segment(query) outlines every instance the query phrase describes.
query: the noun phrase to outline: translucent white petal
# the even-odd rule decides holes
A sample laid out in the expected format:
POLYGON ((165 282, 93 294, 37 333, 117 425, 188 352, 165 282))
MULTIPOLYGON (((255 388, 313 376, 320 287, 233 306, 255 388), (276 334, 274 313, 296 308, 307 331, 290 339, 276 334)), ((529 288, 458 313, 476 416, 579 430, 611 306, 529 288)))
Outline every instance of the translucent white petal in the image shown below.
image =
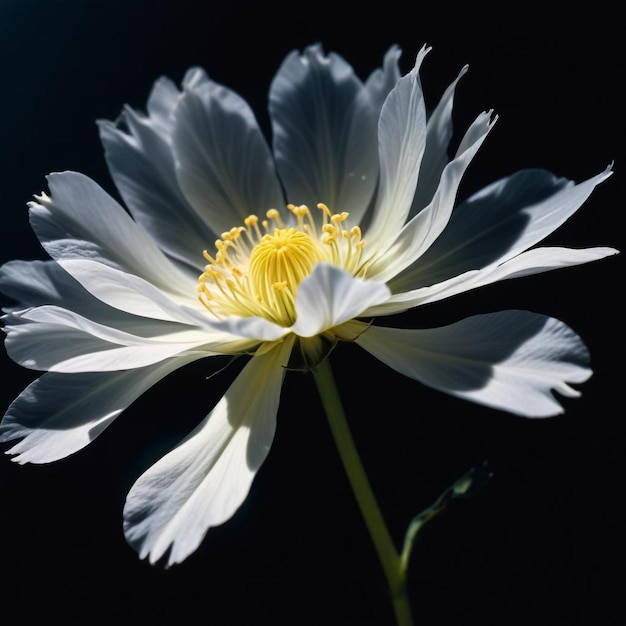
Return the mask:
POLYGON ((523 253, 501 265, 494 264, 482 270, 473 270, 432 286, 392 295, 385 303, 372 309, 368 314, 373 315, 388 315, 398 313, 413 307, 437 301, 503 280, 522 277, 551 270, 595 261, 618 253, 616 249, 605 247, 582 249, 540 247, 523 253))
POLYGON ((570 397, 579 394, 566 383, 583 383, 591 374, 588 351, 580 338, 566 325, 555 319, 525 311, 505 311, 471 317, 446 327, 433 329, 411 330, 371 327, 356 339, 357 343, 376 357, 397 371, 443 392, 495 408, 528 417, 548 417, 564 411, 552 392, 556 391, 570 397))
POLYGON ((57 260, 86 259, 96 260, 111 267, 142 277, 157 286, 174 293, 185 294, 194 288, 192 279, 178 270, 157 247, 154 242, 130 217, 123 208, 100 187, 86 176, 71 171, 48 176, 51 197, 43 195, 29 205, 31 223, 40 241, 51 257, 57 260))
POLYGON ((223 523, 232 516, 247 496, 255 475, 267 455, 273 439, 282 381, 292 344, 290 339, 264 355, 251 360, 208 416, 182 443, 143 474, 131 489, 124 510, 124 528, 127 540, 139 553, 140 557, 155 562, 167 554, 168 565, 182 561, 197 548, 210 527, 223 523))
POLYGON ((177 321, 185 323, 199 323, 202 318, 200 312, 192 313, 188 311, 189 307, 197 308, 196 290, 197 282, 185 281, 189 291, 183 294, 178 294, 158 288, 151 282, 143 278, 103 264, 97 261, 77 259, 62 260, 58 263, 94 296, 103 302, 115 308, 136 315, 157 319, 177 321))
POLYGON ((146 366, 186 351, 199 349, 201 345, 206 356, 212 354, 205 346, 207 334, 194 328, 156 337, 142 337, 96 323, 73 312, 54 306, 45 306, 23 312, 19 315, 9 315, 6 321, 5 331, 7 332, 6 347, 8 353, 15 361, 28 368, 61 372, 102 371, 122 370, 146 366))
POLYGON ((118 271, 108 267, 86 261, 70 261, 62 264, 79 280, 100 299, 114 307, 118 307, 133 314, 156 320, 165 320, 198 327, 207 333, 206 342, 228 343, 242 338, 274 341, 285 334, 285 329, 261 318, 243 318, 233 317, 222 319, 215 318, 197 304, 197 299, 190 302, 177 302, 142 279, 118 271))
POLYGON ((290 330, 301 337, 310 337, 362 315, 371 307, 386 300, 391 293, 384 283, 356 278, 347 272, 329 264, 321 263, 314 268, 312 273, 299 285, 296 297, 297 320, 290 330))
POLYGON ((371 246, 376 246, 396 237, 408 215, 416 188, 420 166, 425 147, 427 126, 425 105, 419 75, 419 66, 430 48, 422 48, 412 71, 397 82, 385 101, 381 111, 378 127, 378 137, 380 172, 380 182, 372 222, 367 231, 367 238, 371 246))
POLYGON ((18 463, 50 463, 74 453, 90 443, 112 423, 116 417, 149 388, 172 371, 198 358, 198 355, 188 355, 147 367, 126 371, 69 374, 47 373, 27 387, 10 406, 0 426, 0 442, 21 440, 6 451, 18 463))
POLYGON ((168 136, 162 136, 165 112, 160 110, 164 106, 173 107, 178 98, 167 98, 168 105, 159 100, 159 117, 144 117, 130 109, 126 109, 122 118, 124 126, 106 121, 99 121, 99 131, 109 169, 119 192, 134 218, 169 257, 181 262, 197 275, 197 268, 202 265, 202 251, 215 240, 216 236, 188 203, 179 186, 175 171, 175 162, 168 136))
POLYGON ((424 155, 420 169, 418 181, 409 216, 411 218, 431 202, 438 187, 442 172, 449 161, 448 151, 453 132, 452 110, 456 86, 461 77, 467 72, 468 66, 464 66, 454 82, 446 90, 437 106, 428 118, 426 144, 424 155))
POLYGON ((88 261, 68 261, 61 263, 72 275, 97 297, 108 304, 132 314, 156 320, 164 320, 199 327, 207 334, 206 343, 229 344, 236 342, 241 338, 273 341, 285 335, 286 329, 261 318, 226 318, 222 320, 213 317, 193 299, 186 301, 176 301, 149 283, 139 278, 100 264, 88 261))
MULTIPOLYGON (((245 218, 252 214, 264 216, 267 209, 283 207, 284 199, 275 171, 272 155, 254 116, 246 102, 233 92, 209 79, 196 84, 187 85, 176 107, 172 140, 178 180, 184 195, 204 222, 218 235, 242 224, 245 218)), ((214 241, 206 241, 204 247, 211 245, 214 241)))
POLYGON ((90 294, 54 261, 46 260, 25 261, 17 260, 6 263, 0 267, 0 291, 7 296, 15 301, 15 305, 4 309, 26 308, 46 304, 61 304, 66 297, 72 301, 74 310, 80 309, 95 313, 101 309, 109 308, 90 294))
POLYGON ((325 202, 334 212, 349 211, 354 223, 358 223, 368 206, 376 185, 378 167, 376 145, 376 124, 377 114, 362 84, 348 63, 337 54, 324 55, 321 45, 314 45, 305 49, 302 55, 294 51, 283 62, 271 85, 269 106, 274 139, 274 151, 280 176, 284 184, 289 202, 315 207, 319 202, 325 202))
POLYGON ((401 50, 397 45, 393 45, 387 52, 384 57, 382 68, 378 68, 372 72, 365 82, 365 87, 371 101, 379 115, 379 113, 389 93, 401 78, 401 74, 398 62, 401 55, 401 50))
POLYGON ((452 278, 470 270, 477 270, 496 263, 501 263, 539 242, 557 228, 581 206, 596 185, 610 174, 606 171, 578 185, 540 169, 527 169, 498 181, 475 194, 455 209, 445 230, 429 249, 407 270, 390 282, 394 291, 398 292, 430 285, 452 278))
MULTIPOLYGON (((104 120, 99 121, 100 134, 110 171, 118 189, 134 218, 151 236, 169 257, 181 263, 196 279, 198 272, 198 266, 203 264, 200 254, 218 236, 211 229, 205 219, 191 207, 179 186, 172 144, 173 124, 173 113, 182 92, 168 79, 163 77, 155 82, 147 103, 147 116, 126 106, 118 120, 114 123, 104 120)), ((187 72, 183 81, 183 89, 192 89, 209 82, 204 70, 193 68, 187 72)))
POLYGON ((109 306, 91 294, 55 261, 37 261, 15 261, 9 262, 0 267, 0 291, 17 302, 15 306, 5 307, 5 311, 19 312, 24 309, 44 305, 54 305, 62 307, 70 307, 73 312, 96 322, 138 335, 147 337, 167 334, 181 330, 180 324, 135 316, 109 306))
POLYGON ((147 117, 157 132, 165 138, 170 136, 172 125, 172 111, 179 97, 180 93, 175 84, 169 79, 165 77, 161 77, 156 80, 148 97, 146 108, 148 113, 147 117))
MULTIPOLYGON (((457 156, 445 166, 436 192, 430 204, 421 211, 404 226, 396 239, 368 269, 369 275, 379 280, 388 281, 423 255, 446 227, 452 213, 458 189, 463 175, 494 123, 489 112, 480 115, 470 127, 466 134, 466 149, 461 152, 457 152, 457 156)), ((366 242, 372 239, 369 230, 365 237, 366 242)))
MULTIPOLYGON (((247 338, 261 342, 279 340, 289 333, 289 329, 278 325, 263 318, 257 317, 230 317, 222 320, 212 321, 210 326, 211 330, 217 333, 221 332, 230 334, 231 339, 247 338)), ((221 340, 225 345, 227 342, 227 337, 221 340)))
POLYGON ((521 213, 526 222, 527 226, 504 256, 500 258, 501 262, 511 258, 541 241, 558 228, 579 209, 591 194, 596 186, 608 178, 612 174, 610 166, 603 172, 581 183, 567 185, 551 196, 541 201, 525 207, 521 213))
MULTIPOLYGON (((481 286, 507 279, 523 277, 556 269, 592 262, 617 254, 618 250, 608 247, 601 247, 581 249, 577 249, 546 247, 540 247, 523 253, 501 265, 491 267, 475 274, 481 286)), ((468 273, 469 277, 475 273, 468 273)), ((450 282, 449 287, 454 287, 450 282)))

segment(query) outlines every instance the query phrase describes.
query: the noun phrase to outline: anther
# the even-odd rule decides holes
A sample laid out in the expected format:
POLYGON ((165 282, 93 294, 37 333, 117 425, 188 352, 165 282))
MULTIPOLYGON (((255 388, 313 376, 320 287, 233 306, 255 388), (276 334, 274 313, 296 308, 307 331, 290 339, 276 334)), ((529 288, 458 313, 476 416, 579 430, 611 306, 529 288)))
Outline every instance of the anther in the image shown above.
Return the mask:
POLYGON ((327 216, 330 218, 332 214, 330 210, 326 204, 322 203, 319 203, 316 205, 318 209, 322 210, 325 214, 327 216))
POLYGON ((333 224, 338 224, 344 221, 349 217, 349 213, 345 212, 340 213, 342 214, 336 214, 332 215, 330 219, 333 224))
POLYGON ((275 209, 272 208, 266 212, 266 216, 269 220, 273 220, 277 223, 280 228, 284 228, 284 225, 280 216, 279 212, 275 209))

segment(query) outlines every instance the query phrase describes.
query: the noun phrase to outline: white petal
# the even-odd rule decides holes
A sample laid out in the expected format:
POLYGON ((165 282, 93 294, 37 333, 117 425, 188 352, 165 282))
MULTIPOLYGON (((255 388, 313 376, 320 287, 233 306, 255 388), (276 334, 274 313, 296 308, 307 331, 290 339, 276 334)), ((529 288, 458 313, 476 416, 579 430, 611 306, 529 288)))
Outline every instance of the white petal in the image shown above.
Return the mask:
POLYGON ((365 87, 368 93, 370 100, 378 113, 379 114, 385 100, 390 92, 401 78, 401 75, 398 62, 401 55, 401 50, 397 45, 393 45, 384 56, 383 67, 377 69, 370 74, 365 83, 365 87))
POLYGON ((384 283, 356 278, 347 272, 329 264, 321 263, 315 267, 310 275, 299 285, 296 297, 297 320, 290 330, 301 337, 311 337, 366 313, 370 307, 385 301, 390 296, 390 291, 384 283))
POLYGON ((183 263, 197 275, 197 268, 202 265, 202 251, 215 240, 216 236, 191 207, 182 193, 176 177, 174 156, 170 144, 161 136, 159 127, 162 122, 152 117, 143 117, 128 108, 123 115, 128 131, 123 130, 119 125, 106 121, 99 121, 100 137, 104 147, 108 166, 119 192, 134 218, 168 256, 183 263))
MULTIPOLYGON (((212 231, 205 219, 192 208, 180 188, 176 174, 176 166, 172 147, 173 123, 173 113, 181 93, 171 81, 161 77, 155 84, 147 102, 147 117, 127 106, 117 122, 99 121, 99 128, 109 168, 120 193, 134 218, 170 257, 183 263, 196 277, 198 266, 204 263, 200 258, 201 251, 214 241, 218 234, 212 231)), ((210 81, 200 68, 192 68, 187 72, 183 81, 183 89, 194 89, 210 81)))
MULTIPOLYGON (((233 338, 246 338, 262 342, 279 340, 289 333, 289 329, 273 323, 263 318, 257 317, 231 317, 226 319, 211 322, 210 329, 216 332, 228 333, 233 338)), ((227 337, 221 341, 227 343, 227 337)))
MULTIPOLYGON (((371 276, 379 280, 388 281, 423 255, 446 227, 452 213, 458 189, 463 175, 494 123, 489 112, 480 115, 470 127, 466 134, 466 149, 462 152, 458 152, 456 157, 444 168, 437 190, 430 204, 420 212, 406 224, 395 241, 384 252, 381 257, 367 268, 371 276)), ((369 231, 365 236, 366 242, 370 236, 369 231)))
POLYGON ((618 253, 616 249, 604 247, 581 249, 556 248, 542 247, 528 251, 500 265, 492 265, 482 270, 473 270, 432 286, 392 295, 387 302, 370 311, 370 315, 388 315, 398 313, 413 307, 437 301, 503 280, 522 277, 551 270, 595 261, 618 253))
POLYGON ((372 245, 376 245, 396 236, 407 218, 416 188, 420 166, 425 147, 427 126, 425 105, 419 75, 419 68, 423 59, 430 49, 423 47, 418 56, 413 70, 399 81, 389 94, 382 108, 379 120, 378 133, 380 176, 379 190, 372 222, 367 231, 368 242, 372 245))
POLYGON ((181 301, 173 300, 169 296, 142 279, 95 262, 74 260, 61 263, 70 273, 98 298, 111 306, 135 315, 155 320, 162 320, 194 326, 203 330, 206 334, 206 343, 215 346, 224 345, 220 352, 236 352, 249 349, 252 340, 263 341, 273 341, 285 335, 286 329, 261 318, 233 318, 217 319, 198 305, 197 300, 181 301))
POLYGON ((507 252, 499 261, 503 261, 511 258, 541 241, 558 228, 579 209, 591 194, 596 186, 609 177, 612 173, 610 167, 603 172, 581 183, 564 186, 561 190, 544 200, 525 207, 521 212, 527 226, 507 252))
POLYGON ((53 305, 61 307, 71 306, 72 312, 101 324, 142 336, 153 336, 167 334, 181 330, 180 324, 135 316, 109 306, 96 298, 90 293, 55 261, 15 261, 9 262, 0 267, 0 291, 19 303, 4 310, 18 313, 24 309, 45 305, 53 305))
POLYGON ((161 289, 143 278, 89 259, 62 259, 58 263, 87 290, 98 299, 112 307, 131 314, 149 318, 201 325, 205 317, 199 311, 193 312, 189 307, 197 307, 196 292, 197 283, 186 282, 189 291, 182 296, 161 289))
POLYGON ((424 255, 409 269, 390 282, 396 292, 434 284, 452 278, 470 270, 476 270, 508 260, 543 239, 559 226, 581 206, 596 185, 608 176, 608 171, 578 185, 540 169, 529 169, 520 171, 496 182, 475 194, 455 209, 445 230, 424 255))
MULTIPOLYGON (((581 249, 546 247, 540 247, 523 253, 499 266, 492 266, 481 272, 476 273, 477 286, 482 286, 503 280, 523 277, 552 270, 596 261, 620 253, 616 249, 608 247, 601 247, 581 249)), ((448 287, 455 289, 451 280, 448 287)))
POLYGON ((274 150, 281 179, 285 187, 288 201, 297 204, 307 204, 311 209, 321 202, 326 203, 334 212, 349 211, 353 222, 358 224, 372 197, 377 179, 376 124, 377 114, 362 84, 348 63, 337 54, 324 55, 321 45, 307 47, 302 56, 294 51, 285 59, 271 85, 269 105, 274 139, 274 150))
POLYGON ((446 327, 433 329, 411 330, 371 327, 356 339, 358 344, 395 370, 443 392, 495 408, 528 417, 548 417, 564 411, 552 392, 556 391, 568 397, 579 394, 566 383, 582 383, 591 375, 588 352, 581 339, 566 325, 555 319, 525 311, 505 311, 471 317, 446 327))
POLYGON ((167 565, 181 562, 197 548, 210 527, 223 523, 232 516, 247 496, 255 475, 267 455, 273 439, 282 381, 292 343, 291 339, 262 356, 252 359, 208 416, 182 443, 143 474, 131 489, 124 510, 124 528, 127 540, 139 553, 141 558, 148 557, 153 564, 167 553, 167 565))
POLYGON ((251 214, 264 215, 271 208, 281 208, 285 202, 279 185, 270 151, 253 114, 246 102, 233 92, 209 79, 198 84, 187 85, 176 107, 172 143, 176 159, 178 181, 186 198, 206 224, 218 235, 240 225, 251 214))
POLYGON ((149 95, 146 107, 148 113, 147 117, 154 128, 162 137, 167 138, 170 136, 172 127, 172 112, 179 97, 180 93, 175 84, 169 79, 165 77, 159 77, 155 82, 149 95))
POLYGON ((169 359, 156 365, 129 371, 67 374, 47 373, 27 387, 10 406, 0 426, 0 442, 6 442, 22 439, 7 451, 17 463, 50 463, 74 453, 90 443, 112 423, 116 417, 149 388, 168 374, 199 356, 195 355, 183 358, 169 359))
POLYGON ((182 273, 168 260, 149 237, 130 217, 119 204, 94 182, 84 175, 72 172, 48 175, 51 197, 43 195, 29 205, 31 223, 40 241, 51 257, 57 260, 90 259, 141 277, 160 287, 174 293, 186 294, 188 289, 193 290, 193 282, 188 275, 182 273))
POLYGON ((452 109, 456 86, 461 77, 467 72, 468 66, 464 66, 454 82, 446 90, 437 106, 428 119, 426 145, 419 174, 418 181, 409 216, 411 218, 430 203, 438 187, 442 172, 449 161, 448 150, 453 133, 452 109))
POLYGON ((0 291, 15 301, 16 305, 4 308, 10 310, 38 306, 42 304, 61 304, 71 299, 75 310, 80 309, 95 313, 108 307, 94 297, 88 292, 54 261, 48 260, 23 261, 17 260, 6 263, 0 267, 0 291))
MULTIPOLYGON (((261 318, 226 318, 222 320, 213 317, 198 305, 197 300, 193 299, 187 302, 173 300, 169 296, 142 279, 94 262, 86 261, 68 261, 60 263, 94 295, 107 304, 132 314, 156 320, 164 320, 199 327, 207 334, 206 341, 212 344, 220 343, 229 344, 240 339, 255 339, 261 341, 273 341, 285 335, 286 329, 261 318)), ((231 351, 230 346, 223 351, 231 351)))
POLYGON ((141 337, 94 322, 71 311, 54 306, 42 306, 16 315, 12 314, 7 317, 5 330, 8 334, 5 344, 8 353, 15 361, 28 368, 61 372, 104 371, 131 369, 152 364, 186 351, 198 349, 201 345, 206 356, 212 354, 205 345, 207 341, 206 333, 193 328, 158 337, 141 337))

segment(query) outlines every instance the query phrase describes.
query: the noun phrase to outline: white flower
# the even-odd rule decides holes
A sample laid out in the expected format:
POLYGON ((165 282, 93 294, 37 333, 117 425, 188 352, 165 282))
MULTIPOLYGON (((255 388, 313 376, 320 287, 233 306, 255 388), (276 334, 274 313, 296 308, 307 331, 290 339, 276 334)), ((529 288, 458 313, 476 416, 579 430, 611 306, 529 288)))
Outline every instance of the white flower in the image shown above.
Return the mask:
POLYGON ((91 442, 137 397, 172 371, 195 360, 216 355, 250 355, 249 362, 211 412, 182 443, 153 466, 132 487, 125 506, 125 533, 130 544, 153 563, 166 555, 168 564, 180 562, 196 549, 209 528, 228 520, 242 503, 271 446, 285 368, 295 351, 313 364, 337 341, 352 341, 399 372, 446 393, 524 416, 546 417, 562 410, 552 391, 578 396, 568 383, 581 383, 590 376, 587 350, 578 336, 560 321, 525 311, 507 311, 475 316, 442 328, 416 330, 387 328, 371 321, 495 282, 595 260, 617 252, 610 248, 533 248, 577 210, 609 170, 577 185, 542 170, 525 170, 498 181, 455 206, 460 179, 495 122, 491 112, 481 113, 466 131, 452 159, 448 155, 454 90, 464 68, 428 116, 417 71, 429 49, 422 49, 410 74, 399 76, 399 50, 392 47, 379 68, 363 84, 342 58, 314 46, 286 58, 272 83, 269 104, 273 135, 272 154, 249 107, 241 98, 194 68, 186 74, 180 90, 166 78, 156 81, 144 114, 127 107, 116 123, 102 121, 99 126, 109 168, 132 217, 93 181, 77 172, 57 173, 48 178, 49 190, 29 204, 32 227, 52 261, 10 262, 1 268, 0 288, 19 303, 5 312, 6 347, 11 358, 25 367, 46 371, 11 404, 1 426, 1 441, 18 441, 7 451, 19 462, 45 463, 65 457, 91 442))

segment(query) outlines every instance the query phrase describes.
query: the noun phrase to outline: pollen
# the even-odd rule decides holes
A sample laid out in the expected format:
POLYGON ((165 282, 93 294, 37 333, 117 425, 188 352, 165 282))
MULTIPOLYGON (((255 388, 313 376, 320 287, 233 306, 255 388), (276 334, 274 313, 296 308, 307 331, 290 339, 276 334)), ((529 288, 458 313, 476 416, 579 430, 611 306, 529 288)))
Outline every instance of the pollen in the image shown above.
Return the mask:
POLYGON ((235 315, 242 317, 259 316, 283 326, 291 326, 295 320, 295 300, 298 287, 318 263, 325 262, 338 266, 356 276, 363 275, 365 268, 362 259, 363 243, 359 226, 348 227, 349 212, 333 213, 321 202, 317 207, 321 214, 316 222, 307 205, 287 205, 285 216, 273 208, 267 211, 264 220, 253 214, 245 219, 242 226, 236 226, 223 233, 215 243, 213 255, 206 250, 202 253, 207 263, 198 281, 198 299, 212 315, 221 318, 235 315))

